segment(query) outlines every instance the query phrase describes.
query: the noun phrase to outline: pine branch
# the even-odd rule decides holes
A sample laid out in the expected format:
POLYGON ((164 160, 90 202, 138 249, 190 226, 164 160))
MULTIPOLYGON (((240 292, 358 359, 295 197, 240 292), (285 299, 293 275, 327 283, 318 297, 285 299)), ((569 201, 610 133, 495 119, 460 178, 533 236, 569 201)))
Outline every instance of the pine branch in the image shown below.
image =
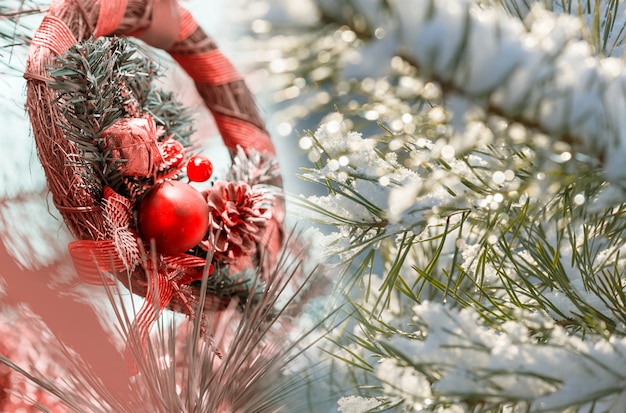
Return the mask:
MULTIPOLYGON (((620 183, 622 151, 624 146, 621 135, 621 111, 614 111, 624 99, 621 86, 621 64, 614 60, 597 58, 586 41, 582 40, 580 21, 574 18, 556 17, 546 12, 534 9, 527 30, 519 20, 505 17, 493 9, 479 9, 470 2, 454 0, 450 2, 431 2, 429 6, 399 15, 402 54, 414 62, 424 76, 431 76, 467 96, 485 101, 488 109, 529 126, 546 131, 552 139, 568 141, 587 154, 598 157, 604 164, 605 173, 612 182, 620 183), (541 24, 548 21, 554 23, 551 30, 545 33, 540 31, 541 24), (484 44, 484 33, 489 33, 490 45, 484 44), (437 36, 429 35, 433 30, 443 31, 437 36)), ((401 2, 398 8, 411 9, 409 5, 401 2)))
MULTIPOLYGON (((342 359, 354 368, 370 370, 362 361, 367 353, 401 360, 401 355, 377 346, 381 338, 366 331, 374 331, 383 336, 394 333, 394 328, 380 319, 396 305, 407 309, 429 300, 449 302, 452 308, 472 308, 485 326, 498 329, 502 323, 523 321, 517 312, 521 310, 548 313, 568 332, 582 336, 603 337, 622 334, 620 263, 612 265, 623 225, 619 207, 615 211, 588 208, 584 202, 597 198, 604 188, 603 178, 583 162, 564 156, 559 146, 542 145, 541 135, 526 130, 524 140, 512 140, 516 133, 488 118, 482 125, 499 144, 480 145, 457 152, 447 153, 445 134, 436 144, 419 135, 383 136, 375 140, 344 132, 326 124, 311 136, 311 150, 321 155, 305 177, 331 192, 328 197, 311 197, 304 203, 327 224, 337 228, 324 245, 329 254, 337 256, 342 267, 348 302, 365 312, 360 302, 368 300, 367 317, 354 317, 365 335, 347 335, 345 341, 335 343, 352 355, 342 359), (372 150, 377 145, 387 145, 387 150, 372 150), (598 271, 607 274, 598 282, 598 271), (380 279, 372 271, 382 272, 380 279), (415 161, 398 163, 398 159, 415 161)), ((484 404, 486 395, 483 389, 462 397, 464 403, 491 408, 500 404, 484 404)), ((432 128, 433 124, 427 113, 421 117, 426 128, 432 128)), ((381 384, 382 393, 388 396, 395 393, 381 384)), ((402 311, 398 323, 406 323, 402 311)), ((503 391, 502 399, 512 396, 503 391)))
MULTIPOLYGON (((97 199, 101 194, 102 185, 111 186, 115 191, 125 192, 124 178, 116 165, 124 159, 113 159, 107 140, 101 136, 102 132, 122 118, 139 117, 147 114, 152 115, 158 127, 162 127, 166 136, 171 136, 188 146, 191 132, 191 115, 180 103, 175 101, 173 93, 157 89, 152 83, 159 74, 157 64, 134 43, 127 39, 101 38, 76 44, 58 59, 50 73, 52 80, 48 85, 59 94, 55 103, 63 117, 60 122, 67 139, 73 142, 79 150, 78 155, 66 160, 83 168, 83 179, 97 199)), ((143 187, 146 182, 139 182, 137 187, 143 187)))
POLYGON ((566 335, 548 319, 527 315, 516 321, 503 323, 495 329, 482 329, 473 327, 480 324, 472 310, 455 311, 432 303, 418 306, 414 310, 421 324, 415 335, 397 334, 390 340, 383 339, 387 350, 397 362, 387 371, 381 367, 379 374, 396 385, 395 392, 414 403, 423 403, 426 398, 435 403, 455 400, 480 411, 490 411, 497 405, 508 404, 524 406, 532 411, 561 411, 567 408, 589 406, 596 402, 596 407, 609 406, 622 390, 624 381, 621 373, 610 366, 621 358, 621 342, 608 344, 584 345, 577 339, 566 335), (396 378, 403 366, 419 372, 426 378, 437 383, 431 394, 429 385, 421 395, 403 386, 396 378), (597 381, 581 392, 575 377, 586 377, 595 376, 597 381), (561 367, 569 360, 568 368, 561 367))
MULTIPOLYGON (((101 383, 99 375, 54 337, 46 342, 51 350, 61 354, 53 361, 64 368, 64 380, 48 377, 34 368, 30 371, 0 354, 0 363, 50 395, 58 407, 77 412, 169 412, 243 411, 247 412, 310 411, 311 406, 303 405, 301 396, 312 383, 327 372, 299 362, 323 337, 333 314, 308 314, 315 322, 310 326, 298 326, 298 319, 305 314, 301 308, 311 297, 311 286, 322 273, 318 268, 309 273, 303 273, 302 251, 287 248, 281 255, 275 270, 256 299, 241 303, 241 311, 236 310, 238 299, 233 299, 228 309, 203 308, 203 295, 199 298, 196 309, 199 316, 192 320, 183 320, 166 313, 160 315, 154 330, 147 341, 140 340, 133 329, 139 310, 132 301, 127 300, 120 284, 104 286, 113 312, 116 327, 131 359, 126 359, 137 369, 127 389, 130 398, 123 399, 101 383)), ((201 291, 208 291, 208 274, 204 273, 201 291)), ((103 280, 112 275, 102 274, 103 280)), ((254 283, 259 283, 258 273, 254 283)), ((315 402, 324 401, 319 396, 315 402)))

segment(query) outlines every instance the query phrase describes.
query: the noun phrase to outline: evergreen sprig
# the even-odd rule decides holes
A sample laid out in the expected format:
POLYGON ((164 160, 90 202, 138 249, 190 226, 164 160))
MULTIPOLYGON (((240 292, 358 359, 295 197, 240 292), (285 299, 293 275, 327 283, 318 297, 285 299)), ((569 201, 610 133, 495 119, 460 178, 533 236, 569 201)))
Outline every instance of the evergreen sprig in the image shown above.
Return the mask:
POLYGON ((577 100, 589 85, 603 83, 601 69, 596 83, 587 83, 582 76, 569 77, 558 68, 576 69, 574 60, 563 59, 565 48, 577 44, 598 67, 617 61, 604 61, 604 56, 620 56, 625 41, 621 5, 614 1, 435 1, 416 8, 410 1, 333 3, 319 0, 322 29, 316 41, 292 27, 276 25, 286 48, 268 41, 271 56, 307 62, 285 74, 277 64, 268 67, 276 76, 277 121, 307 130, 319 122, 323 126, 298 138, 312 166, 304 169, 303 179, 317 186, 319 195, 299 200, 310 219, 323 229, 318 239, 329 260, 337 264, 352 323, 333 338, 328 350, 340 365, 352 367, 344 377, 355 384, 353 404, 340 400, 341 411, 378 411, 385 408, 412 411, 585 411, 624 410, 619 394, 625 389, 621 374, 610 367, 620 363, 624 340, 623 219, 623 191, 615 188, 619 167, 609 172, 612 138, 604 141, 604 127, 594 127, 581 143, 579 134, 592 118, 608 120, 622 95, 610 82, 577 100), (501 87, 525 66, 508 65, 513 47, 527 32, 532 33, 523 47, 536 53, 538 65, 528 72, 529 90, 501 87), (510 37, 503 22, 502 8, 522 22, 521 30, 510 37), (481 59, 502 50, 503 56, 481 65, 481 59), (600 96, 615 93, 615 99, 592 101, 595 92, 600 96), (498 104, 518 99, 510 112, 498 104), (546 45, 543 57, 531 46, 546 45), (505 343, 504 349, 494 352, 492 345, 505 343), (546 361, 546 369, 532 363, 546 361))
POLYGON ((84 172, 84 179, 96 198, 100 197, 103 184, 123 192, 122 177, 116 165, 125 160, 116 160, 111 157, 111 147, 100 134, 120 119, 130 117, 140 117, 147 114, 151 115, 158 126, 163 128, 166 136, 172 136, 188 147, 188 138, 192 131, 190 114, 175 98, 172 92, 165 92, 152 83, 159 75, 159 67, 138 44, 124 38, 103 38, 88 40, 75 44, 63 55, 59 57, 50 71, 49 87, 57 91, 56 104, 62 116, 59 125, 65 133, 66 138, 74 143, 78 149, 78 153, 67 161, 80 166, 84 172))
MULTIPOLYGON (((388 145, 397 138, 384 132, 376 140, 342 132, 328 133, 328 124, 312 134, 312 149, 321 155, 314 167, 306 171, 305 178, 322 186, 330 195, 309 198, 303 202, 317 222, 337 228, 327 236, 326 250, 342 267, 347 298, 355 310, 351 313, 361 334, 347 334, 336 343, 352 356, 340 356, 355 368, 374 369, 371 363, 363 364, 367 353, 376 358, 401 358, 399 354, 373 343, 399 329, 405 332, 411 308, 429 301, 444 302, 451 308, 466 308, 476 312, 484 327, 497 328, 506 322, 524 322, 525 312, 549 314, 559 327, 575 336, 603 338, 624 336, 623 252, 620 242, 625 225, 621 205, 607 209, 592 205, 606 187, 603 177, 593 166, 555 152, 556 147, 538 145, 541 135, 527 130, 528 139, 522 143, 511 142, 511 130, 493 128, 498 123, 486 120, 483 125, 502 144, 480 147, 443 158, 435 144, 418 135, 403 135, 404 145, 393 144, 384 151, 371 151, 372 145, 388 145), (405 211, 394 212, 394 190, 407 199, 405 211), (391 312, 399 318, 393 325, 384 321, 384 314, 391 312), (395 163, 389 160, 418 158, 418 163, 395 163)), ((471 404, 474 396, 462 398, 463 402, 471 404)), ((485 405, 479 411, 490 411, 485 405)))
MULTIPOLYGON (((317 161, 303 176, 328 191, 328 196, 310 197, 305 201, 317 222, 336 227, 325 246, 330 255, 338 256, 344 274, 347 299, 355 310, 351 313, 359 330, 333 342, 347 353, 339 358, 354 368, 372 372, 381 381, 357 378, 366 396, 383 397, 388 403, 420 406, 427 400, 429 410, 457 403, 466 411, 499 411, 506 406, 531 410, 542 393, 515 395, 497 385, 503 374, 516 374, 519 380, 529 380, 528 386, 556 394, 568 383, 565 377, 534 372, 527 373, 508 364, 503 372, 478 366, 471 376, 482 384, 465 392, 435 391, 422 398, 406 388, 399 390, 377 363, 362 360, 394 360, 395 374, 418 375, 435 389, 448 372, 464 368, 446 363, 445 349, 454 348, 472 359, 471 343, 449 346, 447 339, 440 344, 441 364, 435 358, 417 362, 421 337, 411 329, 411 309, 429 302, 444 302, 452 320, 464 309, 474 312, 482 328, 499 331, 505 323, 526 323, 528 314, 549 314, 555 322, 553 326, 575 337, 589 337, 592 341, 624 336, 623 290, 620 241, 624 223, 620 206, 604 210, 600 198, 607 187, 601 172, 589 158, 572 156, 567 146, 546 144, 544 134, 525 128, 525 140, 516 140, 520 125, 512 124, 503 128, 501 118, 488 116, 479 122, 492 143, 445 155, 455 138, 448 123, 437 123, 427 114, 414 114, 417 123, 430 132, 440 130, 433 140, 425 138, 423 133, 390 133, 389 129, 372 138, 380 149, 360 148, 353 136, 342 131, 333 136, 323 127, 309 136, 317 161), (402 337, 403 349, 383 344, 391 337, 402 337), (338 140, 346 141, 351 150, 337 151, 338 140), (397 318, 392 323, 384 320, 389 312, 397 318), (406 203, 398 212, 393 200, 406 203)), ((551 341, 553 330, 546 328, 530 344, 538 354, 563 348, 551 341)), ((592 393, 570 405, 579 407, 598 400, 592 393)), ((602 394, 618 394, 623 387, 617 387, 602 394)), ((483 354, 493 357, 486 346, 483 354)))

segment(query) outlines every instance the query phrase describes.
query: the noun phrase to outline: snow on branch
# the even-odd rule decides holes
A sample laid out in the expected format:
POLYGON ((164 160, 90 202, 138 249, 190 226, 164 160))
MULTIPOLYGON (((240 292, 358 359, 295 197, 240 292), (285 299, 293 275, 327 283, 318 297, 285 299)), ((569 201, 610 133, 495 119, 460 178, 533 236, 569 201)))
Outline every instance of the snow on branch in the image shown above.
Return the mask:
POLYGON ((395 356, 391 364, 384 361, 379 364, 376 375, 393 391, 386 392, 411 402, 414 407, 424 407, 438 398, 448 400, 470 400, 496 403, 504 401, 530 403, 529 411, 562 411, 567 408, 595 402, 596 411, 624 411, 623 395, 626 390, 626 376, 620 367, 625 364, 626 339, 585 340, 569 335, 550 320, 538 314, 525 314, 522 321, 508 321, 496 328, 486 328, 482 326, 477 312, 470 308, 457 310, 445 305, 427 301, 414 307, 414 320, 418 325, 416 331, 410 331, 386 341, 386 345, 395 356), (406 381, 407 368, 412 372, 413 380, 406 381), (431 382, 433 389, 422 386, 426 379, 431 382))
POLYGON ((592 46, 582 37, 582 22, 577 18, 567 15, 556 15, 537 7, 533 8, 524 22, 491 8, 483 8, 469 0, 429 0, 416 7, 413 0, 398 0, 397 9, 402 11, 398 16, 400 50, 404 57, 416 65, 422 73, 441 83, 444 87, 485 102, 491 112, 536 128, 560 140, 574 144, 576 149, 598 158, 604 163, 606 178, 618 184, 626 174, 622 164, 626 151, 626 77, 623 61, 615 58, 601 58, 595 55, 592 46))

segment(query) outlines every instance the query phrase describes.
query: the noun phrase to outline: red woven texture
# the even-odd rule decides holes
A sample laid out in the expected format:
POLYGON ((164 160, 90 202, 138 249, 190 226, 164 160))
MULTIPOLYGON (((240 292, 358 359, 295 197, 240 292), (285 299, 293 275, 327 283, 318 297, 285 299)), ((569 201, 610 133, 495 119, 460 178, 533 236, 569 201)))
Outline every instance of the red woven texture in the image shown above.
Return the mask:
POLYGON ((46 15, 43 20, 31 43, 32 45, 48 49, 58 56, 68 50, 77 40, 67 25, 63 21, 52 15, 46 15))
MULTIPOLYGON (((211 49, 183 53, 171 52, 172 57, 181 65, 195 82, 203 87, 207 86, 211 87, 229 84, 234 84, 242 79, 239 73, 225 55, 217 49, 211 49)), ((275 149, 270 137, 266 131, 258 128, 253 122, 249 122, 245 117, 217 112, 212 102, 205 97, 205 103, 212 113, 215 119, 225 145, 232 150, 239 146, 245 149, 253 148, 259 151, 275 154, 275 149)), ((185 40, 197 30, 198 26, 194 18, 187 12, 181 11, 182 18, 179 39, 179 43, 185 40)), ((171 49, 176 50, 176 45, 171 49)))
POLYGON ((220 85, 237 81, 241 79, 241 77, 232 64, 223 54, 220 50, 215 49, 209 51, 191 55, 173 55, 176 60, 197 83, 205 83, 211 85, 220 85))
POLYGON ((180 21, 180 32, 175 42, 181 42, 189 37, 198 29, 198 25, 190 12, 179 5, 180 21))
POLYGON ((111 34, 117 29, 124 16, 128 4, 128 0, 102 0, 100 3, 100 8, 95 33, 95 37, 104 36, 111 34))
POLYGON ((267 137, 267 134, 259 129, 255 126, 249 123, 240 121, 239 119, 213 111, 213 115, 224 142, 227 147, 235 149, 238 145, 245 149, 250 148, 254 148, 261 152, 276 153, 273 144, 267 137))

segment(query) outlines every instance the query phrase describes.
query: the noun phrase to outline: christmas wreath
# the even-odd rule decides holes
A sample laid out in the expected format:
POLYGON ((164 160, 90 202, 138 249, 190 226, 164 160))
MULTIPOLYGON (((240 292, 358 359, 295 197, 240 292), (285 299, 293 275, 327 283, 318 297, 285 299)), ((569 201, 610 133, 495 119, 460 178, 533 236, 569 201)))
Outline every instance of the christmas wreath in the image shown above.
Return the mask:
POLYGON ((273 145, 255 105, 253 96, 236 70, 185 9, 172 0, 60 0, 52 3, 30 45, 26 67, 27 103, 38 152, 55 206, 76 238, 68 247, 79 276, 90 282, 99 282, 105 274, 112 274, 135 293, 156 301, 161 308, 167 307, 191 315, 201 296, 206 308, 220 309, 236 296, 249 303, 273 272, 284 237, 281 180, 273 145), (190 116, 172 94, 158 89, 152 81, 159 75, 157 64, 143 53, 129 38, 138 37, 150 45, 166 50, 192 77, 199 93, 213 115, 221 135, 232 156, 232 167, 222 179, 213 179, 210 159, 194 154, 188 138, 192 132, 190 116), (201 292, 201 280, 208 272, 209 278, 201 292))

